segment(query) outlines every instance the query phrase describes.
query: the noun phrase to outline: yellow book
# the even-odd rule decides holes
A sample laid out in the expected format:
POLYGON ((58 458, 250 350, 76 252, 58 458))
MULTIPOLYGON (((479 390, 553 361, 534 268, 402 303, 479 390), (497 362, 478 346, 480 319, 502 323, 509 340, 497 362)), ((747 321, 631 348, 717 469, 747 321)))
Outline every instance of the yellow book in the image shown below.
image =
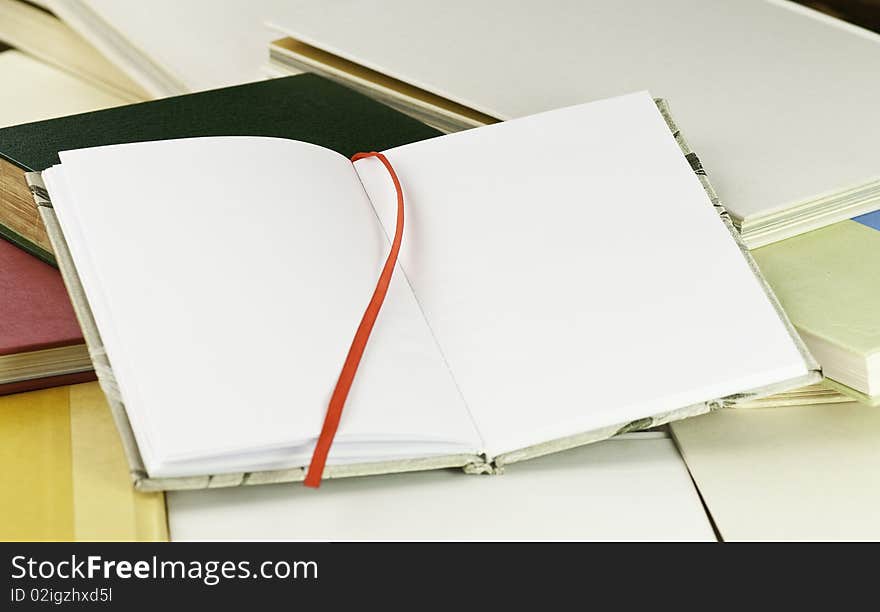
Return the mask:
POLYGON ((160 493, 146 493, 135 491, 117 430, 103 393, 96 382, 69 387, 70 434, 73 470, 73 487, 74 527, 76 540, 127 540, 152 541, 168 539, 164 495, 160 493))
POLYGON ((73 488, 70 425, 69 393, 67 388, 62 387, 0 398, 0 500, 0 539, 5 541, 38 540, 70 540, 74 538, 73 488))
POLYGON ((3 493, 0 505, 0 540, 112 540, 163 541, 168 539, 164 497, 161 493, 141 493, 133 489, 125 457, 109 408, 97 382, 9 396, 0 398, 0 457, 3 467, 0 483, 3 493))

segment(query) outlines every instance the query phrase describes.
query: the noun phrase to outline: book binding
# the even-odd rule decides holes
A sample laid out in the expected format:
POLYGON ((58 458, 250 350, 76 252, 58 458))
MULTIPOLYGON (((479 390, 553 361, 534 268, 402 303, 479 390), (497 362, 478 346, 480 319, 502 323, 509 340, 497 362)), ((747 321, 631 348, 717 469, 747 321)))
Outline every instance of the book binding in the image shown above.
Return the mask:
MULTIPOLYGON (((795 388, 817 383, 822 379, 821 369, 796 332, 772 290, 763 277, 713 188, 696 154, 691 150, 671 116, 666 101, 657 99, 657 106, 685 156, 701 182, 712 204, 733 238, 809 367, 810 372, 798 378, 695 404, 634 421, 630 421, 546 442, 493 457, 467 454, 344 465, 326 465, 322 479, 329 479, 448 468, 459 468, 469 474, 499 474, 507 465, 606 439, 618 434, 647 429, 685 418, 765 397, 795 388)), ((286 469, 170 478, 152 478, 146 471, 113 370, 48 193, 38 171, 26 174, 30 189, 46 228, 98 377, 119 430, 135 488, 145 491, 195 489, 296 482, 305 480, 308 465, 286 469)))

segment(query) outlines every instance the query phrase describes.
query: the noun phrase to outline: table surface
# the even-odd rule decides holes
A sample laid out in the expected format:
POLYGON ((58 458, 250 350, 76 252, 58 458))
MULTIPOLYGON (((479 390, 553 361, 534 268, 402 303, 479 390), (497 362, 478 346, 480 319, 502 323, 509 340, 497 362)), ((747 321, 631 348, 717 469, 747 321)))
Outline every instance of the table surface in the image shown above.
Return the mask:
POLYGON ((403 539, 451 540, 531 540, 535 539, 596 540, 715 540, 715 535, 684 464, 671 439, 663 433, 630 435, 509 466, 501 476, 464 475, 460 469, 325 481, 318 491, 295 484, 193 491, 170 492, 166 495, 171 535, 173 540, 236 539, 398 540, 403 539))

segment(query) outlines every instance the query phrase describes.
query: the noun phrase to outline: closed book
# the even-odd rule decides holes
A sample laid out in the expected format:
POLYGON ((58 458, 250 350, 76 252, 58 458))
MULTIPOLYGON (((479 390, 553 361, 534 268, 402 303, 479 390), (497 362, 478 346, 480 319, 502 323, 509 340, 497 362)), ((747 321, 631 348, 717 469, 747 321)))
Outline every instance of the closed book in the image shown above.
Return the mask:
POLYGON ((880 35, 785 0, 736 2, 725 0, 632 0, 598 3, 564 0, 551 3, 498 0, 448 0, 439 11, 434 3, 386 0, 379 11, 374 3, 302 1, 279 4, 266 17, 286 38, 271 44, 270 67, 277 72, 306 70, 326 75, 393 104, 449 131, 495 120, 506 120, 639 88, 651 89, 674 101, 677 117, 688 126, 689 137, 714 173, 715 184, 748 247, 756 248, 880 208, 880 174, 876 161, 876 144, 880 138, 880 79, 880 35))
POLYGON ((74 312, 66 293, 63 281, 57 270, 6 241, 0 239, 0 310, 3 314, 0 324, 0 394, 94 380, 92 365, 74 312))
POLYGON ((880 403, 880 279, 880 211, 836 224, 755 250, 754 257, 804 340, 823 367, 824 372, 835 388, 871 404, 880 403))

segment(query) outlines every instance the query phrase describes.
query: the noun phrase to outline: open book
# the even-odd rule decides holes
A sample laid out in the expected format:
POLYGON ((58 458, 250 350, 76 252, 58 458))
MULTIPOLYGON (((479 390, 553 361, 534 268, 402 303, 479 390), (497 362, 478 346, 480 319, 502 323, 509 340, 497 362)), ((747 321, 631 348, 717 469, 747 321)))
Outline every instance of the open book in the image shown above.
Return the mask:
MULTIPOLYGON (((506 464, 723 406, 743 399, 814 383, 821 376, 714 199, 700 167, 650 96, 645 92, 554 111, 385 150, 403 185, 407 217, 400 260, 346 405, 324 478, 456 466, 475 473, 496 471, 506 464)), ((61 152, 61 164, 29 177, 105 391, 116 410, 138 487, 187 488, 303 480, 344 357, 389 250, 395 227, 396 193, 384 166, 374 158, 352 162, 329 149, 293 140, 247 137, 211 137, 119 145, 61 152)))

